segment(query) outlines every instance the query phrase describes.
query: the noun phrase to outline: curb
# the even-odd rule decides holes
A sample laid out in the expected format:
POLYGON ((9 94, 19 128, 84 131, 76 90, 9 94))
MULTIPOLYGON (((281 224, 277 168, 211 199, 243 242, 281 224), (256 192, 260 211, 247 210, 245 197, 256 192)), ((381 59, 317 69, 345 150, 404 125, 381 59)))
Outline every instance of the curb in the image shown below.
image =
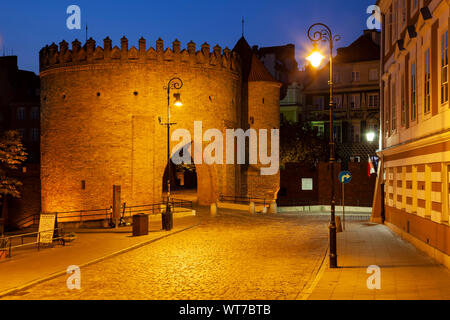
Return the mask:
POLYGON ((309 283, 305 284, 305 285, 297 296, 295 300, 308 300, 310 295, 312 294, 318 283, 322 277, 324 273, 327 268, 327 264, 325 262, 329 249, 329 248, 328 244, 323 257, 318 268, 312 272, 311 278, 314 277, 313 281, 312 281, 306 289, 305 288, 308 284, 309 283))
MULTIPOLYGON (((100 262, 108 259, 128 252, 137 249, 168 237, 199 226, 201 222, 194 225, 185 228, 162 236, 157 238, 140 243, 136 244, 132 246, 104 256, 90 261, 79 266, 80 269, 100 262)), ((66 270, 54 273, 40 279, 32 281, 20 286, 0 292, 0 299, 7 295, 11 295, 15 293, 36 285, 53 279, 67 274, 66 270)))

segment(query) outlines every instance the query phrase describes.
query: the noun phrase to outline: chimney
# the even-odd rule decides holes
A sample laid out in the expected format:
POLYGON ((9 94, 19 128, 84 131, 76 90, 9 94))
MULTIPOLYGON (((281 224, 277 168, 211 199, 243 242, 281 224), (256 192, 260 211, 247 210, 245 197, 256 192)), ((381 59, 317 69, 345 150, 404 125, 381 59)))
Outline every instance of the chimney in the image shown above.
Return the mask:
POLYGON ((380 45, 381 37, 381 32, 375 29, 366 29, 368 30, 364 30, 364 35, 369 35, 371 37, 372 41, 378 45, 380 45))

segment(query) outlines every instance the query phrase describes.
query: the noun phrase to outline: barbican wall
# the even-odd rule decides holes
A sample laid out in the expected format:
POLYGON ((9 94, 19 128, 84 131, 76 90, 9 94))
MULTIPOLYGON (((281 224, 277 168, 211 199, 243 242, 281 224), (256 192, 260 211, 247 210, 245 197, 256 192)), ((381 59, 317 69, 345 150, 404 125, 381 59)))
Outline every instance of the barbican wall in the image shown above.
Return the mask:
MULTIPOLYGON (((167 163, 167 127, 159 125, 159 116, 165 123, 167 118, 167 92, 165 88, 172 77, 180 77, 183 81, 183 88, 171 92, 180 92, 183 103, 182 108, 171 107, 171 121, 177 123, 171 129, 184 128, 194 134, 194 121, 203 121, 203 132, 211 128, 220 129, 225 137, 225 129, 247 128, 249 117, 253 117, 254 128, 266 127, 270 129, 279 127, 279 85, 254 83, 248 86, 248 105, 242 104, 243 90, 240 59, 233 51, 215 46, 212 50, 205 42, 198 51, 195 43, 191 42, 182 51, 180 41, 174 41, 171 48, 165 48, 162 39, 156 40, 156 48, 147 49, 145 39, 140 38, 138 48, 128 46, 128 41, 124 36, 119 47, 113 46, 109 37, 104 40, 103 47, 97 46, 95 41, 90 38, 84 46, 75 39, 70 50, 66 41, 44 47, 40 53, 41 102, 41 184, 42 212, 53 212, 107 208, 112 204, 112 185, 120 185, 122 201, 130 205, 138 205, 160 202, 162 195, 162 179, 167 163)), ((216 201, 220 195, 273 195, 279 184, 279 174, 268 178, 258 176, 249 178, 248 170, 238 165, 202 165, 196 165, 199 203, 204 206, 216 201)), ((171 142, 172 149, 178 142, 171 142)), ((203 147, 210 143, 204 142, 203 147)))

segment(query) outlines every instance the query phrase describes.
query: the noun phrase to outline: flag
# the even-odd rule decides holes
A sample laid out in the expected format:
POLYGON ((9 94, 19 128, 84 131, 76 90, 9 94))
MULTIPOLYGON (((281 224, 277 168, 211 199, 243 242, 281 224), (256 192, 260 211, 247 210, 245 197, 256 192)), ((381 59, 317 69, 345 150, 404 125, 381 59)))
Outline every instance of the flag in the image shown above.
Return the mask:
POLYGON ((370 156, 368 158, 368 177, 372 176, 370 175, 376 173, 374 165, 372 160, 370 156))

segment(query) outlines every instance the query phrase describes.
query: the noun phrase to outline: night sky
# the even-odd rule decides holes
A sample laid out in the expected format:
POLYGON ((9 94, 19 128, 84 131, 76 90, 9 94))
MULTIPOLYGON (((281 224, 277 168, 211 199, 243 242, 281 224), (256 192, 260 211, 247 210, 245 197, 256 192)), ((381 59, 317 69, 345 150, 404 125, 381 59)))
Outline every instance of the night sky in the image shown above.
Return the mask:
POLYGON ((108 35, 113 41, 113 45, 120 46, 120 39, 124 34, 129 40, 129 47, 136 46, 141 35, 147 39, 147 47, 151 46, 155 47, 155 42, 159 36, 165 41, 165 47, 169 46, 176 37, 182 42, 182 49, 191 40, 197 43, 197 49, 206 40, 212 47, 217 44, 232 48, 241 35, 241 19, 245 16, 245 36, 250 45, 271 46, 292 43, 296 45, 298 63, 303 66, 305 53, 310 46, 305 33, 312 23, 321 22, 328 24, 335 32, 343 36, 337 47, 349 44, 359 36, 366 27, 367 14, 365 9, 376 0, 298 0, 294 1, 280 0, 226 0, 216 1, 212 0, 132 1, 104 1, 96 0, 84 1, 80 0, 68 1, 55 0, 29 1, 10 1, 2 0, 0 4, 0 53, 19 55, 19 68, 38 72, 38 51, 44 46, 53 42, 59 44, 63 39, 70 43, 76 38, 85 43, 85 26, 87 18, 89 37, 93 37, 99 45, 103 46, 103 39, 108 35), (77 4, 81 8, 82 30, 67 30, 66 21, 69 16, 66 12, 67 6, 77 4))

